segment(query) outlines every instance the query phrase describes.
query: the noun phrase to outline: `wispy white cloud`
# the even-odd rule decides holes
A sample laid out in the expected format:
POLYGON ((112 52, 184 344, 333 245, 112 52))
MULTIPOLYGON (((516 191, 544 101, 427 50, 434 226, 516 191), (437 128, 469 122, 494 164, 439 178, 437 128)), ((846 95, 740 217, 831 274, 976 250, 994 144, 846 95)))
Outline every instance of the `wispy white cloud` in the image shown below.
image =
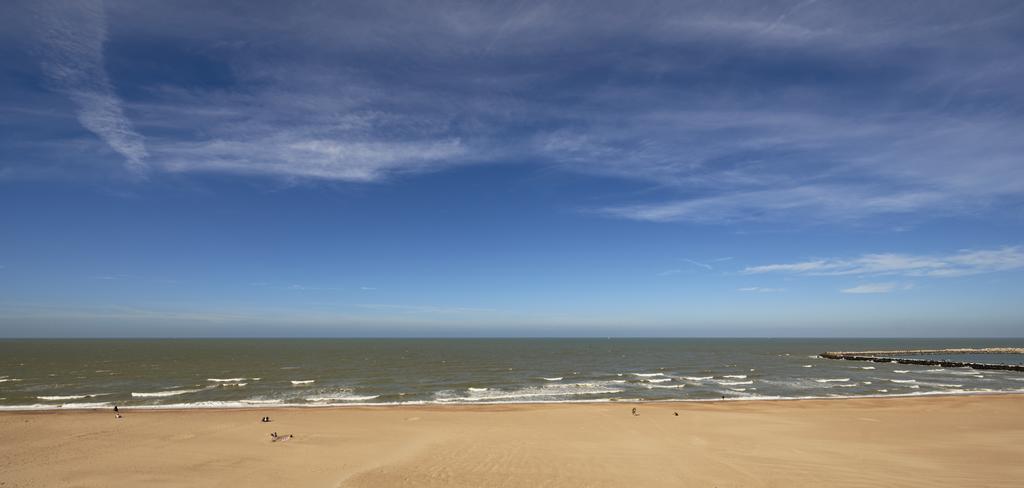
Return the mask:
POLYGON ((1008 246, 995 249, 981 250, 962 250, 953 254, 943 255, 914 255, 890 253, 876 254, 868 254, 852 259, 817 259, 792 263, 772 264, 748 267, 742 271, 747 274, 774 273, 784 273, 821 276, 900 275, 915 277, 950 277, 976 275, 986 273, 1024 269, 1024 249, 1020 246, 1008 246))
POLYGON ((341 287, 319 286, 315 286, 299 284, 292 284, 282 288, 295 291, 329 291, 333 292, 338 291, 343 291, 346 289, 341 287))
POLYGON ((660 276, 670 276, 682 273, 684 271, 681 269, 677 268, 673 268, 658 273, 657 275, 660 276))
POLYGON ((943 194, 936 192, 907 193, 898 195, 886 195, 867 188, 843 185, 814 185, 796 187, 720 194, 714 196, 650 204, 604 207, 600 212, 611 216, 655 222, 667 222, 684 221, 705 223, 759 220, 777 220, 798 215, 812 215, 817 220, 844 218, 853 218, 884 214, 908 213, 930 207, 943 199, 943 194))
POLYGON ((713 267, 709 264, 690 259, 686 258, 682 260, 693 265, 699 267, 703 268, 707 270, 713 270, 713 267))
MULTIPOLYGON (((318 5, 317 9, 289 9, 282 24, 283 7, 255 4, 242 16, 213 4, 184 9, 158 2, 113 0, 107 12, 121 42, 160 40, 173 47, 203 45, 202 63, 213 59, 231 74, 208 85, 134 79, 131 105, 120 102, 102 65, 106 30, 103 6, 96 2, 48 3, 41 9, 44 55, 55 86, 75 99, 83 122, 135 166, 174 173, 224 173, 289 179, 373 182, 408 173, 425 173, 469 164, 518 163, 629 181, 653 188, 641 202, 613 195, 587 209, 606 216, 654 222, 812 221, 837 222, 886 215, 930 215, 980 211, 1024 193, 1024 123, 1018 115, 1024 99, 1019 83, 1024 67, 1017 58, 1022 7, 1012 2, 972 5, 951 1, 909 4, 862 7, 836 2, 639 2, 627 10, 596 2, 435 2, 428 4, 318 5)), ((17 172, 0 167, 0 177, 17 172)))
POLYGON ((304 291, 328 291, 333 292, 346 290, 346 288, 338 287, 315 285, 302 284, 298 283, 284 284, 277 284, 268 282, 259 281, 247 283, 250 286, 273 290, 304 291))
POLYGON ((77 106, 77 117, 81 125, 98 136, 111 148, 125 158, 128 169, 138 175, 145 169, 147 153, 143 137, 136 131, 124 112, 122 102, 116 93, 104 66, 104 44, 107 38, 106 16, 103 3, 98 0, 86 0, 71 2, 40 0, 31 4, 36 11, 36 39, 43 70, 54 89, 67 95, 77 106))
POLYGON ((355 304, 356 307, 376 310, 391 311, 413 314, 425 313, 434 314, 451 314, 456 315, 482 313, 491 313, 498 312, 498 310, 489 308, 460 307, 446 306, 422 305, 377 304, 355 304))
POLYGON ((253 134, 243 139, 206 141, 195 143, 174 143, 157 146, 163 169, 173 172, 212 172, 365 182, 376 181, 394 173, 420 172, 453 164, 466 152, 459 140, 410 142, 365 142, 310 139, 288 135, 259 139, 253 134))
POLYGON ((360 290, 365 291, 373 291, 378 289, 376 287, 362 286, 361 285, 360 290))
POLYGON ((766 293, 774 293, 783 292, 786 290, 783 288, 755 287, 743 287, 736 290, 743 292, 766 293))
POLYGON ((840 292, 850 294, 882 294, 891 292, 902 289, 909 289, 910 285, 902 285, 898 283, 888 282, 884 282, 882 283, 867 283, 840 290, 840 292))

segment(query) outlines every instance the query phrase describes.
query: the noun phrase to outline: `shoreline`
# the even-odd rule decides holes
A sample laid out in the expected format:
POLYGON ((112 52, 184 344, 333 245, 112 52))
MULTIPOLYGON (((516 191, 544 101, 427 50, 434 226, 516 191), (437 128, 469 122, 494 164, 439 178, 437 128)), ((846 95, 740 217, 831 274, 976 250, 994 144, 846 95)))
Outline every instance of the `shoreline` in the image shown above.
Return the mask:
MULTIPOLYGON (((770 397, 743 397, 729 398, 644 400, 639 398, 629 399, 558 400, 474 402, 462 401, 440 402, 368 403, 308 404, 254 404, 243 406, 206 405, 186 406, 179 404, 134 406, 130 405, 117 405, 122 412, 165 411, 173 412, 206 411, 296 410, 347 409, 377 409, 431 407, 502 406, 569 405, 665 405, 723 403, 792 402, 807 401, 834 401, 876 399, 896 399, 989 396, 1024 396, 1024 389, 1009 391, 922 392, 916 393, 836 396, 770 397)), ((110 402, 107 406, 93 406, 78 408, 71 406, 46 405, 32 406, 0 406, 0 415, 7 413, 62 412, 74 413, 91 412, 106 412, 111 410, 115 404, 110 402)))

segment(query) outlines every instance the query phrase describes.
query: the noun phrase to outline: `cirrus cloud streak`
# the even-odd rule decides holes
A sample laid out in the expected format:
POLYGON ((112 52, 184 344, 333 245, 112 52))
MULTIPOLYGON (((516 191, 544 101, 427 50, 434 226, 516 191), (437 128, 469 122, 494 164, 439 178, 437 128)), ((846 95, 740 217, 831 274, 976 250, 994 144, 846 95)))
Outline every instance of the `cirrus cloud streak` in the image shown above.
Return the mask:
POLYGON ((849 259, 827 258, 790 263, 762 265, 745 268, 742 272, 748 274, 781 273, 814 276, 901 275, 911 277, 955 277, 1024 269, 1024 249, 1020 246, 1008 246, 1000 248, 983 250, 962 250, 952 254, 942 255, 917 255, 892 253, 866 254, 856 258, 849 259))

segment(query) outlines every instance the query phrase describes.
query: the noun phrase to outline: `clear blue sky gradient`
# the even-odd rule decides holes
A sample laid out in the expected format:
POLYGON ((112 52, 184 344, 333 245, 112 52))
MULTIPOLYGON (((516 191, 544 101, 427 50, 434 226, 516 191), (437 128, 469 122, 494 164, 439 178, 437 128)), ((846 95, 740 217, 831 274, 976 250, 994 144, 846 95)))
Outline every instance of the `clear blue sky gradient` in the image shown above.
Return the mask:
POLYGON ((1024 327, 1024 6, 1018 2, 495 2, 271 2, 25 1, 0 8, 0 337, 227 336, 1022 336, 1024 327))

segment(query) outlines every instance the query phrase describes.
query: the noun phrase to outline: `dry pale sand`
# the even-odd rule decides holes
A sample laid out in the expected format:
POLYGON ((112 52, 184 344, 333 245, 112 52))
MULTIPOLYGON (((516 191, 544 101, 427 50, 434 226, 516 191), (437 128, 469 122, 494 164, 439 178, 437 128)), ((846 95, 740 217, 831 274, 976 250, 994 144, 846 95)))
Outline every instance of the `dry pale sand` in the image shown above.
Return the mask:
POLYGON ((0 413, 0 487, 47 486, 309 486, 318 487, 459 486, 673 486, 717 487, 878 486, 1020 487, 1024 481, 1024 396, 1007 396, 648 404, 588 404, 246 410, 130 411, 119 421, 109 412, 0 413), (288 442, 270 443, 270 431, 295 434, 288 442), (273 424, 260 424, 261 415, 272 415, 273 424), (640 410, 636 418, 629 413, 634 405, 640 410))

